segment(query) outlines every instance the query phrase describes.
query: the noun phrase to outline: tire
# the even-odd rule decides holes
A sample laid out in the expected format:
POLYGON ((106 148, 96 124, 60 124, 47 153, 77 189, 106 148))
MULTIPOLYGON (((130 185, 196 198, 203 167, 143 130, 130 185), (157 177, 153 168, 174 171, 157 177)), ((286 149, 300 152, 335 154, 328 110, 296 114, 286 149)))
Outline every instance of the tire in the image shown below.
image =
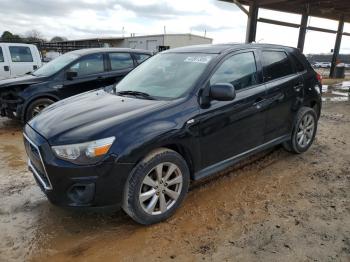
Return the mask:
POLYGON ((295 123, 293 128, 291 140, 283 143, 283 147, 288 151, 296 154, 300 154, 306 152, 311 146, 314 140, 317 131, 317 127, 318 117, 314 109, 307 107, 302 107, 298 112, 296 118, 295 123))
POLYGON ((131 173, 126 183, 124 194, 123 209, 130 217, 138 223, 145 225, 155 224, 165 220, 173 215, 184 199, 189 187, 190 175, 186 161, 176 152, 166 148, 162 148, 152 152, 141 161, 136 166, 131 173), (159 179, 158 174, 161 174, 162 179, 159 179), (179 183, 170 185, 174 181, 179 183), (170 176, 166 179, 169 170, 170 176), (176 200, 173 199, 177 196, 176 200))
POLYGON ((30 103, 25 113, 24 121, 27 122, 37 115, 38 114, 44 109, 48 106, 54 103, 55 101, 52 100, 47 98, 39 98, 30 103))

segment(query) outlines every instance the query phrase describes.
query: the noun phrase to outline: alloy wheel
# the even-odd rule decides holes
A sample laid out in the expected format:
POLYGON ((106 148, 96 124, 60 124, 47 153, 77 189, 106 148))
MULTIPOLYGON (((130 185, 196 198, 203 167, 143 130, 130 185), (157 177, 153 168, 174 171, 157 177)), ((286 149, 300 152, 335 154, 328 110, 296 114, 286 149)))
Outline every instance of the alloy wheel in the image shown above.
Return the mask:
POLYGON ((145 177, 142 183, 139 195, 139 201, 143 209, 147 214, 154 215, 159 215, 164 213, 170 209, 176 202, 180 196, 183 184, 183 176, 179 168, 175 163, 161 163, 155 166, 145 177))
POLYGON ((315 127, 315 121, 314 117, 310 114, 306 114, 302 119, 298 127, 297 136, 297 142, 300 147, 304 148, 308 146, 311 142, 312 141, 315 127))
POLYGON ((32 118, 36 116, 43 110, 50 105, 48 104, 38 104, 40 105, 35 106, 32 111, 32 118))

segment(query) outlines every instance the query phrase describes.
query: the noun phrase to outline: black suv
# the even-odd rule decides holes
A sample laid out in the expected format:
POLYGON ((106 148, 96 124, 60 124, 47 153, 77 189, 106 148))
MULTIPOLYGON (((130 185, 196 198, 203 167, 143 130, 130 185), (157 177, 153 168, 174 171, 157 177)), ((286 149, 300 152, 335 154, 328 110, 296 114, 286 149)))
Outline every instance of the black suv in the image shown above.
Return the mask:
POLYGON ((26 122, 36 115, 47 106, 57 101, 80 93, 107 86, 112 85, 118 82, 134 68, 139 64, 151 57, 151 53, 145 50, 141 50, 114 48, 99 48, 97 49, 84 49, 67 53, 59 57, 40 68, 34 72, 25 76, 0 81, 0 115, 19 119, 26 122))
POLYGON ((230 166, 243 158, 270 147, 283 144, 286 149, 295 153, 305 152, 311 145, 315 136, 321 108, 321 84, 318 76, 304 57, 297 49, 274 45, 238 44, 234 45, 210 45, 179 48, 161 53, 151 58, 135 69, 110 90, 93 91, 58 102, 43 111, 26 125, 24 133, 26 150, 29 157, 29 166, 36 180, 52 203, 68 207, 95 207, 120 206, 136 221, 143 224, 151 224, 164 220, 173 214, 183 200, 191 181, 201 179, 230 166))

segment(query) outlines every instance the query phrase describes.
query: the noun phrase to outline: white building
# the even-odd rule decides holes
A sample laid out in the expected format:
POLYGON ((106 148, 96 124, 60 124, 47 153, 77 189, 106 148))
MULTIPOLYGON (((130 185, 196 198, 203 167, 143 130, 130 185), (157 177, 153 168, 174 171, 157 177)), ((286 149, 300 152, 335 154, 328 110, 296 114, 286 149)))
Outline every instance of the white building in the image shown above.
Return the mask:
POLYGON ((148 50, 154 52, 162 51, 168 49, 192 45, 208 44, 212 43, 213 39, 201 36, 190 34, 161 34, 157 35, 149 35, 141 36, 121 37, 98 38, 71 40, 54 43, 63 48, 66 47, 68 48, 64 50, 85 48, 92 47, 121 47, 137 49, 143 49, 148 50))
POLYGON ((155 35, 141 36, 129 37, 124 39, 122 47, 126 47, 136 49, 144 49, 155 52, 161 51, 165 49, 169 49, 173 48, 193 45, 206 44, 211 44, 213 39, 209 38, 191 34, 162 34, 160 35, 155 35))

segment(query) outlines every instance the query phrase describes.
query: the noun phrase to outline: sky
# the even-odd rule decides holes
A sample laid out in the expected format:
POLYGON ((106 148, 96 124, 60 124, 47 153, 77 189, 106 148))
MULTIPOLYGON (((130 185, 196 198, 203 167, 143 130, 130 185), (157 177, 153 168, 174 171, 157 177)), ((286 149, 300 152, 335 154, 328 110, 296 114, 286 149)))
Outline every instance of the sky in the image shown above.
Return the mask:
MULTIPOLYGON (((69 39, 78 39, 94 37, 128 36, 132 33, 139 35, 155 34, 170 33, 191 33, 196 34, 213 38, 214 43, 244 42, 247 19, 246 15, 233 4, 213 0, 104 0, 1 0, 0 19, 0 32, 8 30, 15 34, 25 35, 29 30, 37 30, 47 39, 57 36, 63 36, 69 39)), ((297 47, 298 29, 259 23, 257 31, 257 42, 264 43, 282 44, 297 47)), ((329 53, 334 47, 335 35, 324 33, 307 31, 305 53, 329 53)), ((300 15, 282 13, 266 10, 260 10, 259 17, 267 18, 296 23, 300 23, 300 15)), ((337 22, 335 21, 310 17, 309 25, 337 30, 337 22)), ((344 36, 341 48, 341 53, 350 53, 350 36, 344 36)), ((345 24, 345 31, 350 33, 350 24, 345 24)))

